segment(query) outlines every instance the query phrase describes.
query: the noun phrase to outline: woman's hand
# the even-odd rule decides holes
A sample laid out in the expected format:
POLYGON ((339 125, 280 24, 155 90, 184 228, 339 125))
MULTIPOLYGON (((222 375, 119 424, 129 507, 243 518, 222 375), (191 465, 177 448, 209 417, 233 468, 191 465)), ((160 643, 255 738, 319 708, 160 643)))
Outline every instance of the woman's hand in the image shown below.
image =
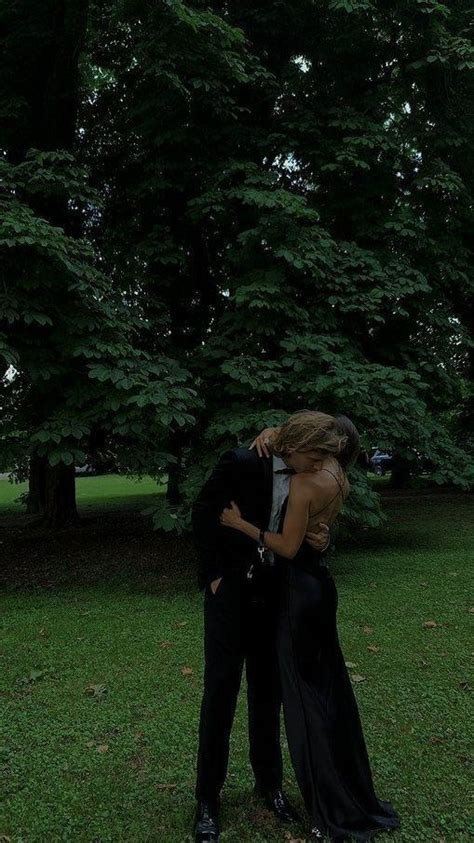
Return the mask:
POLYGON ((265 456, 267 457, 271 456, 267 446, 271 439, 274 433, 279 430, 279 428, 271 427, 267 427, 256 437, 249 447, 249 449, 253 449, 255 447, 257 451, 259 457, 265 456))
POLYGON ((220 523, 224 526, 226 526, 238 529, 241 525, 243 520, 239 509, 235 502, 231 501, 231 508, 225 508, 221 514, 220 519, 220 523))

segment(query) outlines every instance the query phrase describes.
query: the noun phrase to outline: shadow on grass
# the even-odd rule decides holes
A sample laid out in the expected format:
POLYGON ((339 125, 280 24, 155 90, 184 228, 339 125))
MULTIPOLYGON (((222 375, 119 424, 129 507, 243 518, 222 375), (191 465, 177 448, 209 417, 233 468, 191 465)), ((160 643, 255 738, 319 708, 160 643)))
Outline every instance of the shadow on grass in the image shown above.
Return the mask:
MULTIPOLYGON (((6 591, 50 591, 71 587, 103 586, 116 590, 126 589, 130 593, 166 594, 197 593, 196 560, 191 536, 178 537, 153 531, 150 519, 141 515, 142 503, 135 501, 124 506, 115 504, 82 509, 80 526, 49 532, 37 525, 33 517, 18 513, 5 513, 0 521, 0 585, 6 591)), ((362 532, 339 540, 329 562, 335 574, 343 577, 349 570, 353 573, 362 555, 386 552, 410 554, 420 550, 438 552, 448 543, 451 550, 464 542, 463 533, 469 523, 474 500, 468 495, 446 495, 418 500, 416 507, 412 497, 400 498, 387 504, 389 519, 382 528, 362 532), (446 532, 446 517, 453 528, 452 533, 446 532)))
POLYGON ((57 588, 74 587, 109 586, 115 589, 126 588, 128 592, 135 591, 152 593, 197 591, 196 573, 193 547, 191 537, 178 538, 154 531, 150 520, 140 514, 140 507, 127 508, 110 506, 84 510, 79 526, 51 531, 43 529, 33 517, 20 514, 9 514, 2 518, 0 529, 0 586, 8 591, 41 590, 51 591, 57 588))

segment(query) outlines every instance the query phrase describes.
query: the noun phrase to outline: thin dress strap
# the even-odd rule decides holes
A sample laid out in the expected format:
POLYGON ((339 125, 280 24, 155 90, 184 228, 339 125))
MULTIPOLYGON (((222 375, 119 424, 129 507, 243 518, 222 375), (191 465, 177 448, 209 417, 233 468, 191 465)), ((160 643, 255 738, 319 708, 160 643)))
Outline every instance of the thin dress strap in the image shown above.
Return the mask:
POLYGON ((344 499, 344 491, 340 482, 338 478, 333 472, 326 468, 322 468, 321 471, 325 471, 329 473, 335 479, 337 484, 338 484, 340 490, 343 497, 344 499))
POLYGON ((335 474, 327 468, 324 468, 320 471, 325 471, 332 475, 338 485, 339 489, 335 496, 321 509, 315 513, 311 513, 312 518, 318 515, 330 506, 338 496, 340 493, 344 501, 345 499, 343 488, 339 480, 335 474))

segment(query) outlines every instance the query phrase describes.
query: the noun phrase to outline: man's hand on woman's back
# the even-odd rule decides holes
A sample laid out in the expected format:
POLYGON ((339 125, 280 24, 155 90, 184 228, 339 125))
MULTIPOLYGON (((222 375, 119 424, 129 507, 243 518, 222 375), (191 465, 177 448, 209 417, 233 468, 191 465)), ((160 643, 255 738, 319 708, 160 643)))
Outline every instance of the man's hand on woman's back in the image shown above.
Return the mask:
POLYGON ((330 531, 329 526, 321 522, 319 523, 317 532, 307 532, 305 535, 305 541, 314 549, 321 552, 327 549, 330 543, 330 531))

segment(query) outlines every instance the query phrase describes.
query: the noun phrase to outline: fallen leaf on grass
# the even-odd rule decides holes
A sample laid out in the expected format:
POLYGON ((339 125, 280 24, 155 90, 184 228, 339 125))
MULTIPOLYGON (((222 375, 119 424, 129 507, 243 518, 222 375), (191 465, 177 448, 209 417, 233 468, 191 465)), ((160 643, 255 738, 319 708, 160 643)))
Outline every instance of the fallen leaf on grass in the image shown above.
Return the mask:
POLYGON ((29 679, 30 681, 34 682, 45 677, 48 673, 49 672, 48 668, 43 670, 33 670, 30 672, 29 679))
POLYGON ((287 831, 285 834, 285 838, 288 842, 289 843, 305 843, 305 839, 303 838, 295 838, 293 837, 291 832, 287 831))
POLYGON ((52 672, 50 668, 46 668, 41 670, 36 669, 32 669, 28 675, 17 679, 17 684, 23 686, 35 683, 45 678, 52 672))
POLYGON ((351 662, 347 661, 346 663, 345 661, 345 665, 348 669, 352 669, 358 666, 356 665, 358 664, 351 662))
POLYGON ((358 674, 352 674, 351 677, 352 681, 358 683, 366 680, 366 677, 358 674))
POLYGON ((173 789, 177 787, 177 784, 173 783, 170 783, 166 784, 160 784, 156 785, 157 790, 162 790, 173 789))
POLYGON ((179 621, 181 622, 176 622, 175 626, 178 627, 183 627, 187 625, 188 621, 179 621))
POLYGON ((169 641, 163 641, 162 643, 161 641, 160 647, 161 649, 165 649, 170 647, 173 646, 173 643, 169 641))
POLYGON ((183 676, 189 675, 193 674, 193 669, 189 667, 183 667, 181 671, 183 676))
POLYGON ((102 754, 108 751, 109 747, 108 744, 100 744, 102 745, 98 745, 96 749, 97 752, 102 754))
POLYGON ((429 620, 422 623, 422 627, 427 629, 436 628, 438 625, 436 621, 432 620, 429 620))
POLYGON ((380 648, 378 645, 372 644, 370 645, 368 645, 367 649, 371 652, 375 652, 373 653, 379 652, 380 648))
POLYGON ((474 614, 474 607, 470 607, 468 611, 470 611, 468 612, 474 614))
POLYGON ((362 630, 364 634, 365 634, 369 635, 373 633, 373 628, 367 625, 365 625, 362 630))
POLYGON ((89 696, 96 698, 99 700, 104 698, 107 694, 108 690, 106 686, 102 684, 90 684, 85 688, 84 693, 89 696))
POLYGON ((91 740, 87 742, 86 745, 87 748, 93 748, 95 746, 95 742, 92 740, 91 740))

